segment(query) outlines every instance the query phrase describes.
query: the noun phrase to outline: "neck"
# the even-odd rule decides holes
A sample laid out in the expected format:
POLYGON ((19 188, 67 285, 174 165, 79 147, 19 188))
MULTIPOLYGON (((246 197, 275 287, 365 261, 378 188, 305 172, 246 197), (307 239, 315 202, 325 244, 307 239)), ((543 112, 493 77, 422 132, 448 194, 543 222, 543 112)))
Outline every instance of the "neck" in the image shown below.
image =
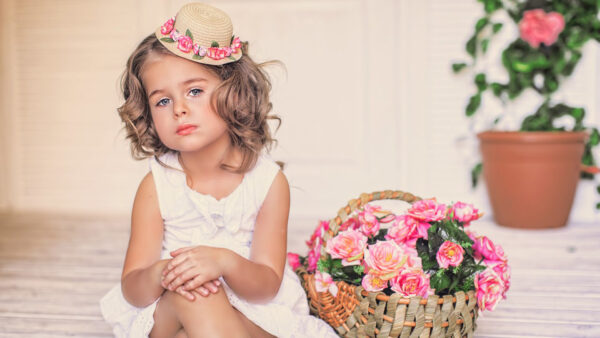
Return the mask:
POLYGON ((239 151, 232 146, 228 136, 226 136, 220 140, 198 151, 183 152, 179 152, 179 161, 187 175, 191 178, 200 177, 205 177, 222 171, 222 165, 225 164, 235 167, 239 165, 240 160, 239 151))

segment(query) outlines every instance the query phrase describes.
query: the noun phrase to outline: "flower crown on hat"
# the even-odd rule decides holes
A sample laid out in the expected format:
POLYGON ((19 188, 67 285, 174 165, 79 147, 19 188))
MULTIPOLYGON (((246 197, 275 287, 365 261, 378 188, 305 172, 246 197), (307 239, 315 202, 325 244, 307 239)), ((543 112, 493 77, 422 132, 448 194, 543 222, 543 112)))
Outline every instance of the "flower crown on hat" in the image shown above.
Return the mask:
POLYGON ((234 37, 232 34, 230 46, 221 47, 217 41, 213 41, 210 47, 208 46, 203 46, 193 42, 193 36, 190 30, 187 28, 185 34, 182 34, 174 28, 175 22, 175 17, 172 17, 160 27, 160 32, 163 36, 160 40, 167 43, 177 43, 177 49, 184 53, 189 53, 193 51, 192 58, 196 60, 202 60, 205 56, 216 61, 228 58, 233 61, 238 60, 231 55, 236 54, 241 47, 241 41, 239 37, 234 37))

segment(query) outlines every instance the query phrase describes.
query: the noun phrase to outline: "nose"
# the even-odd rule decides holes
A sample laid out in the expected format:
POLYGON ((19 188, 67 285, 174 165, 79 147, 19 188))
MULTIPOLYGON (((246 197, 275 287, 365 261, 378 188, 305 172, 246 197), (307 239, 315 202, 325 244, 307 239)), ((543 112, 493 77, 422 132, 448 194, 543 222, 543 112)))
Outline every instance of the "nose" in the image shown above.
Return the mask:
POLYGON ((174 118, 177 119, 181 118, 183 116, 187 115, 188 111, 188 107, 186 105, 184 101, 180 100, 174 104, 174 109, 173 114, 174 112, 174 118))

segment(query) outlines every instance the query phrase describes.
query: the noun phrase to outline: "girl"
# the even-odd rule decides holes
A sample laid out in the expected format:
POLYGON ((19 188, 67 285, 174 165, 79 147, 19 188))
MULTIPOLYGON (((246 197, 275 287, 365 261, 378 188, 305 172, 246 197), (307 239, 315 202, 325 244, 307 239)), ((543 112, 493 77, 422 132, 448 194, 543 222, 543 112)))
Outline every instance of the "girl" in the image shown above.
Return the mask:
POLYGON ((306 297, 295 275, 285 263, 289 196, 288 182, 276 163, 261 152, 273 142, 267 123, 271 106, 269 99, 270 82, 261 68, 248 57, 246 45, 232 35, 231 21, 224 12, 203 4, 194 3, 183 6, 179 13, 142 41, 130 57, 123 78, 124 103, 119 109, 135 159, 150 157, 150 171, 141 181, 133 204, 130 239, 120 282, 101 301, 102 314, 118 337, 320 337, 337 336, 326 323, 309 315, 306 297))

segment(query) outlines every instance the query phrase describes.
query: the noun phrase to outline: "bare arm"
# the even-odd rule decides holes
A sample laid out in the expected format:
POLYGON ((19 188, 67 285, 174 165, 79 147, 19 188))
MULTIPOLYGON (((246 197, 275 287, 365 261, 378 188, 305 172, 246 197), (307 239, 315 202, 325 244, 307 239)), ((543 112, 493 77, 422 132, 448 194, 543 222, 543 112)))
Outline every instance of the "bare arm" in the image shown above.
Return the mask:
POLYGON ((263 302, 270 300, 277 294, 282 280, 286 257, 287 241, 287 229, 290 201, 290 194, 288 181, 283 173, 279 172, 274 180, 257 217, 252 243, 250 259, 246 259, 232 252, 225 257, 230 258, 225 262, 223 277, 235 293, 248 301, 263 302))
POLYGON ((131 221, 131 233, 121 279, 123 295, 128 302, 137 307, 143 307, 149 305, 161 295, 164 290, 161 286, 161 272, 169 260, 160 260, 160 255, 163 236, 163 222, 159 211, 157 195, 152 174, 148 173, 141 182, 137 191, 134 202, 131 221))

